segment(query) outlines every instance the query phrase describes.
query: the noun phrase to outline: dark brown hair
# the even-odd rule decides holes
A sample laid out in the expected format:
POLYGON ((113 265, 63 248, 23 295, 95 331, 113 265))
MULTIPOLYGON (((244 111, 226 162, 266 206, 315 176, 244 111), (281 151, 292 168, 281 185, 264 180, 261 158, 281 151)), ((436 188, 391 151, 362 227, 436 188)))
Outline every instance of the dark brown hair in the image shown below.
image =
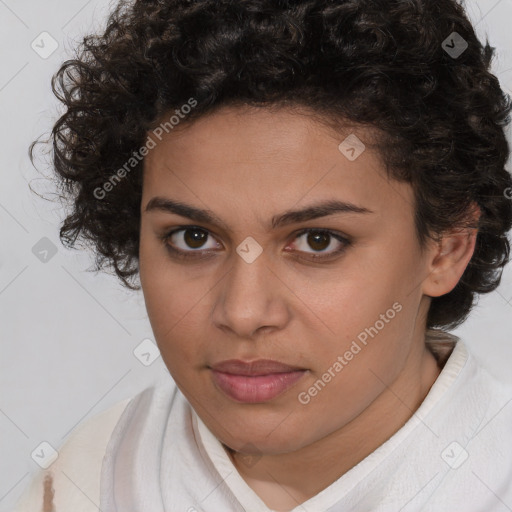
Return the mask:
POLYGON ((503 267, 508 261, 510 246, 506 235, 512 226, 511 176, 504 167, 510 151, 503 129, 510 120, 511 103, 490 70, 494 49, 478 40, 462 6, 454 0, 142 0, 133 2, 121 1, 110 15, 104 33, 86 36, 76 51, 75 58, 64 63, 52 79, 53 90, 66 109, 51 131, 53 162, 61 192, 70 199, 71 209, 60 230, 61 241, 72 248, 80 238, 94 245, 97 269, 111 267, 128 288, 140 288, 129 281, 138 275, 139 226, 143 160, 134 163, 129 173, 125 163, 143 146, 149 129, 194 98, 196 104, 179 126, 227 104, 304 106, 327 119, 346 121, 375 129, 379 136, 379 149, 390 177, 410 183, 415 193, 415 221, 420 242, 467 223, 471 205, 476 202, 481 211, 475 252, 459 283, 450 293, 432 299, 426 327, 455 327, 465 320, 478 293, 488 293, 498 287, 503 267), (98 199, 98 191, 122 167, 127 171, 105 196, 98 199), (461 50, 456 56, 449 48, 461 50))

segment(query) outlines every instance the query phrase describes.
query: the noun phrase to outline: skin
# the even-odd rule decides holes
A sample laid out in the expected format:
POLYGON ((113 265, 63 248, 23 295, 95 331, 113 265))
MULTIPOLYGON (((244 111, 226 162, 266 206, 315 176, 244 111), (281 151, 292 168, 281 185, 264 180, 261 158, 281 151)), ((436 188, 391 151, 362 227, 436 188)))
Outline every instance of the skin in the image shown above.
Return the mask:
POLYGON ((274 110, 229 106, 167 134, 145 158, 140 233, 140 277, 148 314, 163 360, 180 389, 206 425, 223 444, 242 477, 271 509, 290 510, 320 492, 381 445, 412 417, 440 373, 437 362, 424 343, 426 316, 432 297, 449 293, 460 279, 474 251, 476 230, 452 231, 422 251, 415 234, 413 193, 410 185, 387 179, 379 155, 368 147, 355 161, 349 161, 337 147, 352 132, 363 141, 369 140, 370 132, 354 128, 336 132, 310 117, 289 109, 274 110), (299 382, 275 399, 263 403, 243 404, 234 401, 215 386, 208 366, 227 359, 253 360, 262 358, 276 360, 308 370, 299 382), (348 350, 358 334, 374 324, 396 301, 403 307, 308 404, 299 403, 298 394, 307 390, 348 350), (271 217, 329 199, 340 199, 374 211, 370 214, 341 213, 271 229, 271 217), (176 214, 159 210, 146 211, 147 203, 156 195, 212 211, 226 226, 194 221, 176 214), (209 234, 202 244, 191 245, 183 230, 166 242, 189 253, 211 251, 208 258, 183 260, 172 258, 160 236, 185 226, 197 226, 209 234), (296 236, 302 228, 329 229, 353 241, 341 254, 313 261, 313 254, 332 253, 342 244, 329 236, 322 247, 309 244, 307 235, 296 236), (250 265, 235 250, 250 235, 264 250, 250 265), (257 463, 247 464, 247 455, 255 455, 257 463))

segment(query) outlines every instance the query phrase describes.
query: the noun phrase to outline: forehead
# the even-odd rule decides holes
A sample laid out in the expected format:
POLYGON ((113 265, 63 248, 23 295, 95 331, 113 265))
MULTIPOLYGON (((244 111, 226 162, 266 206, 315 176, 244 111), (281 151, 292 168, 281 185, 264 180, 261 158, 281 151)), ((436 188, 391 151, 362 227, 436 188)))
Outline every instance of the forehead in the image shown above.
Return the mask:
MULTIPOLYGON (((269 157, 278 158, 281 153, 289 158, 293 155, 298 158, 305 154, 310 154, 316 146, 319 152, 324 145, 338 144, 340 137, 349 135, 354 129, 342 124, 338 130, 328 126, 329 121, 306 107, 276 107, 224 106, 190 123, 185 120, 160 136, 159 150, 153 153, 165 152, 164 146, 174 150, 183 150, 187 154, 192 148, 194 156, 199 157, 220 143, 224 143, 222 156, 227 159, 244 158, 252 157, 256 159, 269 157), (325 143, 318 147, 320 140, 325 143)), ((369 139, 371 132, 360 127, 357 129, 362 138, 369 139)), ((215 150, 215 155, 220 154, 215 150)))
POLYGON ((373 148, 374 135, 367 130, 346 126, 336 130, 325 125, 307 113, 284 109, 276 109, 225 107, 163 136, 154 149, 146 156, 144 171, 143 203, 147 204, 153 195, 170 195, 174 198, 185 197, 199 206, 206 204, 213 211, 235 205, 241 213, 248 209, 261 210, 268 206, 270 211, 281 212, 299 203, 304 204, 329 199, 337 199, 358 204, 365 203, 366 207, 376 211, 386 206, 390 208, 390 201, 413 201, 408 185, 388 180, 379 154, 373 148), (351 143, 358 138, 366 147, 356 159, 349 159, 339 146, 347 139, 351 143))

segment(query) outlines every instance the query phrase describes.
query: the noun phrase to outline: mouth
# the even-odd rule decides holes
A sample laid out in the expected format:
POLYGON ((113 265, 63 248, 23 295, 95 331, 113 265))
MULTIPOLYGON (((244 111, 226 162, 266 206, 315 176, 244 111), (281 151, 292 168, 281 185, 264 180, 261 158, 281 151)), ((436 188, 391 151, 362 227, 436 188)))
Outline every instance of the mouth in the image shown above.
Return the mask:
POLYGON ((246 362, 238 360, 228 360, 210 367, 214 384, 229 398, 239 403, 260 403, 269 401, 284 393, 300 380, 308 370, 303 368, 296 367, 272 360, 259 360, 251 362, 246 362))

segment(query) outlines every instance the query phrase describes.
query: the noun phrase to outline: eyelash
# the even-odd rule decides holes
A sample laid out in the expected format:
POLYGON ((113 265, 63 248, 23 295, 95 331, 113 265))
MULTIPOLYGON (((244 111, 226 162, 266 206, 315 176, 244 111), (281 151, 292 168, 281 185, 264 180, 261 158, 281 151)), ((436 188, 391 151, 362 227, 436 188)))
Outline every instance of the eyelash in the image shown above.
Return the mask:
MULTIPOLYGON (((208 230, 197 226, 183 226, 165 233, 159 237, 162 242, 173 257, 183 260, 192 259, 202 259, 209 258, 217 250, 198 250, 184 251, 169 244, 170 238, 177 232, 189 230, 197 230, 205 233, 210 236, 212 236, 208 230)), ((312 261, 331 259, 342 254, 348 247, 352 245, 352 240, 334 231, 316 228, 304 228, 294 235, 294 240, 307 233, 312 233, 326 235, 330 236, 342 243, 340 248, 329 253, 306 253, 310 256, 300 258, 312 261)))

